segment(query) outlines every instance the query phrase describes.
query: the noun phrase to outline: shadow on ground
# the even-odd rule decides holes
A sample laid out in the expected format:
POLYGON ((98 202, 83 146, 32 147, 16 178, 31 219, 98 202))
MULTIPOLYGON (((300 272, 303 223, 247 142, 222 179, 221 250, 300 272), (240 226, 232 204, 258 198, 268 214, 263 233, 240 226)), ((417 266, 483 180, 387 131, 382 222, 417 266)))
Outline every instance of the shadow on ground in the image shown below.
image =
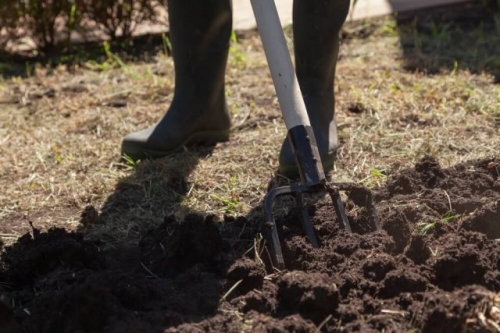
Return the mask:
MULTIPOLYGON (((12 333, 22 332, 13 318, 19 318, 22 325, 43 332, 142 332, 159 333, 188 321, 215 315, 219 308, 221 297, 246 272, 231 267, 235 260, 253 246, 255 230, 246 218, 227 217, 223 225, 213 216, 191 210, 186 203, 191 188, 189 177, 201 159, 211 155, 211 149, 206 148, 196 151, 189 151, 159 160, 145 161, 137 164, 130 175, 119 180, 113 193, 109 196, 100 213, 93 207, 88 207, 82 212, 81 227, 74 234, 61 229, 52 229, 43 233, 33 228, 31 235, 26 234, 2 256, 3 264, 12 268, 0 271, 0 282, 17 280, 15 286, 0 284, 0 331, 12 333), (12 298, 8 290, 22 288, 36 282, 43 291, 43 296, 29 292, 12 298), (47 306, 45 314, 34 313, 26 317, 19 305, 30 302, 30 307, 47 306), (181 212, 183 216, 180 220, 169 212, 181 212), (222 283, 225 276, 234 278, 222 283)), ((262 278, 266 272, 261 268, 262 278)))
POLYGON ((134 62, 155 62, 157 54, 161 53, 169 55, 171 51, 168 41, 168 33, 164 34, 152 34, 137 36, 133 40, 106 42, 88 42, 79 44, 75 44, 67 48, 58 49, 46 54, 37 55, 23 54, 16 54, 0 51, 0 75, 6 79, 13 77, 21 77, 25 78, 33 75, 38 65, 48 68, 54 68, 58 66, 66 66, 70 71, 76 66, 93 66, 97 68, 106 66, 106 62, 116 63, 117 60, 129 63, 134 62))
POLYGON ((342 32, 343 40, 382 36, 395 36, 399 38, 402 55, 403 69, 412 73, 416 71, 430 75, 441 73, 452 73, 458 70, 466 70, 474 74, 487 73, 493 76, 496 82, 500 82, 500 9, 500 5, 492 5, 479 2, 471 2, 466 4, 452 5, 402 13, 396 13, 389 17, 379 18, 346 23, 342 32), (386 20, 381 29, 380 20, 386 20))
POLYGON ((437 8, 429 10, 425 10, 414 13, 396 15, 396 28, 400 37, 400 42, 404 57, 404 68, 410 72, 419 71, 430 74, 436 74, 442 72, 453 72, 457 70, 467 70, 473 73, 488 73, 494 76, 496 82, 500 83, 500 9, 496 6, 487 6, 475 3, 455 7, 437 8))

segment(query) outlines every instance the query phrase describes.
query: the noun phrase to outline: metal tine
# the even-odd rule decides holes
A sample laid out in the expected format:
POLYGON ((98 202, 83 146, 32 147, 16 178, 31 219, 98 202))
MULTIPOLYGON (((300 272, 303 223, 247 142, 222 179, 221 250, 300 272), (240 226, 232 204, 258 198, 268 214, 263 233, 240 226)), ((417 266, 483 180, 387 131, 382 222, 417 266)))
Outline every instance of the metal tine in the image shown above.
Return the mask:
MULTIPOLYGON (((265 198, 264 210, 266 221, 265 232, 270 240, 271 252, 271 256, 275 267, 281 270, 285 269, 285 265, 283 255, 273 211, 274 201, 278 196, 291 195, 295 198, 299 213, 303 229, 311 244, 315 248, 320 248, 320 243, 308 212, 307 207, 304 203, 304 193, 317 193, 321 191, 318 188, 302 184, 293 184, 288 186, 279 187, 269 191, 265 198)), ((350 235, 352 231, 340 194, 340 190, 348 190, 350 184, 341 183, 336 184, 326 184, 320 189, 326 191, 332 199, 334 208, 340 224, 350 235)), ((372 198, 368 197, 368 206, 373 205, 372 198)))
POLYGON ((311 244, 315 249, 320 247, 319 241, 317 237, 306 206, 304 204, 304 196, 301 192, 295 196, 296 204, 300 211, 300 217, 303 229, 311 244))
POLYGON ((274 228, 271 231, 271 240, 272 252, 271 256, 273 257, 274 264, 276 268, 280 270, 284 270, 285 269, 285 265, 281 247, 277 230, 275 222, 273 217, 272 222, 274 224, 274 228))
POLYGON ((342 227, 350 234, 352 233, 352 230, 347 216, 345 210, 339 191, 336 190, 332 188, 328 188, 328 192, 333 202, 333 205, 336 212, 336 214, 342 227))
MULTIPOLYGON (((349 233, 353 233, 352 232, 349 221, 345 212, 344 206, 342 203, 340 196, 340 191, 345 191, 349 192, 354 188, 360 185, 349 183, 338 183, 327 183, 326 188, 330 195, 333 201, 336 212, 340 219, 341 226, 345 228, 349 233)), ((380 231, 381 229, 377 212, 375 206, 374 199, 371 191, 365 188, 366 194, 366 200, 364 205, 368 211, 368 215, 373 219, 372 223, 375 231, 380 231)))
POLYGON ((279 187, 269 191, 265 198, 264 206, 265 222, 265 228, 264 232, 267 234, 270 241, 271 251, 271 256, 275 267, 281 270, 285 269, 285 265, 278 233, 273 210, 274 202, 277 197, 285 195, 289 195, 293 196, 295 200, 300 213, 300 217, 303 229, 311 244, 315 248, 319 248, 320 245, 308 213, 307 208, 304 204, 304 193, 307 192, 307 193, 311 192, 309 186, 301 184, 294 184, 287 186, 279 187))
POLYGON ((295 193, 291 186, 285 186, 283 187, 279 187, 269 191, 265 198, 264 207, 264 211, 266 220, 264 232, 269 236, 270 235, 271 255, 274 266, 280 270, 285 269, 285 265, 284 261, 280 242, 276 224, 274 217, 273 208, 276 197, 284 195, 294 195, 295 193))

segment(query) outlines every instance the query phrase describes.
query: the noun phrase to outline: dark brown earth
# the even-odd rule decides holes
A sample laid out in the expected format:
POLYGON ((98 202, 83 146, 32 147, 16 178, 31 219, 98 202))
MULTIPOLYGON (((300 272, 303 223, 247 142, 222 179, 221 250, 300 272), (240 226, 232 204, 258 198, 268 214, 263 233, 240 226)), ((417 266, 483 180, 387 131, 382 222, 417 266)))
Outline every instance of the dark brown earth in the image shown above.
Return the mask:
POLYGON ((319 204, 311 208, 315 225, 322 242, 322 249, 313 249, 300 233, 296 219, 292 215, 280 224, 287 272, 270 272, 262 262, 267 256, 255 234, 255 220, 227 217, 222 223, 211 217, 192 215, 180 222, 169 216, 161 226, 145 235, 138 246, 102 250, 99 243, 86 241, 82 234, 56 229, 24 235, 14 246, 6 248, 1 258, 0 285, 4 305, 0 309, 0 332, 48 332, 342 332, 497 332, 499 319, 500 289, 500 166, 498 159, 476 160, 444 169, 433 158, 425 157, 412 169, 404 170, 388 177, 385 185, 373 191, 382 230, 374 233, 362 213, 348 202, 348 210, 355 234, 350 235, 338 228, 333 208, 319 204))

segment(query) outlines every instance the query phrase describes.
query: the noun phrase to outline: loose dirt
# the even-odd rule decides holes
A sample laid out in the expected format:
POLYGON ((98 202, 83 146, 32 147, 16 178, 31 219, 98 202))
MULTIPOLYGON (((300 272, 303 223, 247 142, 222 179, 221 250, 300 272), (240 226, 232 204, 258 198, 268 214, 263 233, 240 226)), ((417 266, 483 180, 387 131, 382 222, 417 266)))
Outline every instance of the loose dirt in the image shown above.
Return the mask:
POLYGON ((82 234, 54 228, 45 233, 34 229, 5 250, 1 258, 0 287, 4 296, 0 314, 1 332, 49 332, 361 332, 496 332, 500 317, 500 261, 500 164, 498 159, 475 160, 444 169, 432 157, 424 157, 411 169, 403 170, 387 178, 385 185, 372 190, 382 230, 374 232, 362 210, 347 201, 348 213, 355 233, 351 235, 340 229, 332 207, 321 201, 310 208, 322 245, 322 249, 313 249, 300 233, 297 220, 292 212, 279 223, 287 270, 282 272, 270 270, 263 242, 256 233, 256 222, 243 217, 228 217, 219 222, 212 216, 189 215, 181 222, 170 216, 157 228, 144 235, 138 246, 124 246, 120 248, 102 248, 99 242, 85 240, 82 234))

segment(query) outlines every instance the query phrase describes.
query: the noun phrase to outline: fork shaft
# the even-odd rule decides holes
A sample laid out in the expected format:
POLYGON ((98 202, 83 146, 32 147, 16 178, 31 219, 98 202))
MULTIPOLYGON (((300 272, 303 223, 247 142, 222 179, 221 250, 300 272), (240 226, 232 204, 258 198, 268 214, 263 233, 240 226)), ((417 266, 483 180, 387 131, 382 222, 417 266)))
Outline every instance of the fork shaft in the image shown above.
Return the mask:
POLYGON ((266 56, 273 80, 279 103, 281 107, 285 123, 288 130, 299 125, 309 126, 310 123, 306 108, 295 72, 280 20, 274 0, 250 0, 266 56))
POLYGON ((299 171, 302 183, 311 186, 321 186, 326 183, 325 176, 317 144, 313 130, 311 126, 304 126, 300 125, 292 128, 288 131, 288 139, 290 140, 291 146, 295 156, 299 171))

